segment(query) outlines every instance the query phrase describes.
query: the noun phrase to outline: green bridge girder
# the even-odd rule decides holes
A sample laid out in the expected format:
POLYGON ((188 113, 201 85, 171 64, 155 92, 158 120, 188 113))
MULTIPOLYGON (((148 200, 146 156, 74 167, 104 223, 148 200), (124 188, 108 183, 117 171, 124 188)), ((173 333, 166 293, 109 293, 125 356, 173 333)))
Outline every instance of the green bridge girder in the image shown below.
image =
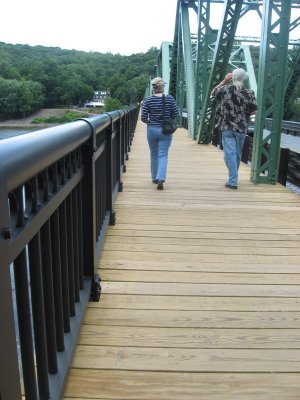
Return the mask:
POLYGON ((200 144, 210 143, 214 126, 215 105, 210 98, 211 89, 224 77, 228 70, 239 67, 246 69, 249 75, 249 85, 257 94, 258 108, 254 137, 251 170, 251 182, 275 184, 277 180, 280 151, 280 138, 284 106, 290 97, 300 74, 300 40, 290 40, 289 33, 300 25, 300 17, 291 18, 291 10, 300 8, 300 0, 177 0, 177 6, 174 37, 173 44, 168 43, 168 49, 162 45, 158 65, 162 64, 156 71, 163 75, 163 64, 167 63, 170 73, 169 77, 164 78, 168 85, 167 90, 175 97, 181 111, 181 117, 187 112, 189 136, 200 144), (238 37, 236 33, 239 22, 250 11, 256 12, 261 24, 261 37, 238 37), (258 76, 255 75, 249 48, 246 42, 260 42, 258 76), (211 28, 210 23, 212 18, 211 9, 214 3, 223 8, 223 16, 220 28, 216 30, 211 28), (197 25, 196 32, 191 33, 190 17, 196 15, 197 25), (288 46, 293 46, 295 50, 292 55, 288 54, 288 46), (273 122, 268 127, 267 120, 271 118, 273 122))
POLYGON ((243 0, 227 0, 224 4, 224 13, 222 26, 219 29, 214 52, 214 56, 211 67, 206 88, 206 92, 204 94, 204 99, 202 103, 199 127, 197 131, 197 142, 204 144, 210 143, 212 132, 214 128, 215 104, 213 104, 210 95, 211 90, 221 81, 228 71, 230 55, 233 47, 235 33, 242 10, 243 0))
POLYGON ((280 157, 280 143, 283 112, 285 93, 287 78, 287 63, 291 10, 291 0, 283 0, 279 6, 272 1, 269 0, 264 3, 262 23, 263 21, 262 37, 260 49, 258 91, 257 99, 258 101, 258 110, 254 136, 251 173, 251 182, 256 183, 262 182, 267 183, 276 184, 278 175, 278 169, 280 157), (271 128, 267 134, 265 130, 266 124, 266 118, 272 118, 271 128), (270 54, 270 50, 272 45, 278 50, 276 56, 270 54))

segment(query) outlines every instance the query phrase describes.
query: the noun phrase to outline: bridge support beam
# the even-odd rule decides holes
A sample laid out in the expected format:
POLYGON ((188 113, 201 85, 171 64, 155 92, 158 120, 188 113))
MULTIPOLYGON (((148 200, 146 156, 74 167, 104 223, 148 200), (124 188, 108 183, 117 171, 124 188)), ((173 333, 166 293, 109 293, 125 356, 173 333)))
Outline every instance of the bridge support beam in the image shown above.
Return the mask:
POLYGON ((210 92, 215 85, 224 77, 226 73, 237 26, 242 10, 243 0, 226 0, 224 6, 224 11, 222 27, 219 30, 211 69, 201 112, 201 116, 197 139, 197 143, 206 144, 210 143, 212 130, 214 125, 215 107, 210 98, 210 92))
POLYGON ((181 25, 182 27, 181 32, 182 36, 181 41, 182 41, 183 59, 185 76, 186 98, 187 111, 188 125, 189 134, 193 137, 194 126, 195 122, 195 84, 194 67, 192 51, 192 47, 190 29, 189 22, 188 5, 184 3, 181 3, 181 25))
POLYGON ((280 153, 280 143, 285 90, 286 86, 286 75, 291 9, 291 0, 273 1, 275 0, 264 0, 260 54, 258 84, 258 110, 254 136, 251 173, 251 181, 254 183, 267 183, 276 184, 278 175, 278 169, 280 153), (266 132, 266 118, 272 118, 271 125, 266 132))
POLYGON ((204 95, 207 91, 208 69, 209 64, 208 59, 210 39, 212 35, 210 25, 210 8, 211 3, 210 0, 205 1, 203 0, 198 0, 198 29, 197 36, 198 38, 197 45, 196 64, 195 71, 196 69, 195 80, 196 91, 195 96, 195 118, 192 137, 196 139, 200 117, 201 112, 204 99, 204 95))

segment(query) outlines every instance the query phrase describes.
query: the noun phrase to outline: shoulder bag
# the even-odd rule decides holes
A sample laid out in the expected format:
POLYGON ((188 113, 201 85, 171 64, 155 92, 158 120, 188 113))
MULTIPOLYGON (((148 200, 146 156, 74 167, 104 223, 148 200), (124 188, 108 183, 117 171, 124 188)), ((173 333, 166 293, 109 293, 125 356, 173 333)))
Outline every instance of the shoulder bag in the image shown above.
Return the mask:
POLYGON ((163 134, 171 134, 175 132, 177 128, 177 122, 175 118, 166 117, 165 114, 165 96, 163 93, 162 100, 163 117, 162 124, 162 128, 163 134))

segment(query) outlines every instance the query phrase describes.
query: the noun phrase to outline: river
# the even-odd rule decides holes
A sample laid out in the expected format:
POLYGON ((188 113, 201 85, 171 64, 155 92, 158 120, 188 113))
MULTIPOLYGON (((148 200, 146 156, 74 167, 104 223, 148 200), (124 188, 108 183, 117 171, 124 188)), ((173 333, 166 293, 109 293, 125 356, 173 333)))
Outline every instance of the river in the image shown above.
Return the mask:
POLYGON ((8 138, 31 132, 31 131, 39 129, 38 127, 34 129, 29 129, 21 128, 21 127, 17 129, 18 128, 11 128, 5 127, 7 128, 1 128, 0 126, 0 140, 8 138))

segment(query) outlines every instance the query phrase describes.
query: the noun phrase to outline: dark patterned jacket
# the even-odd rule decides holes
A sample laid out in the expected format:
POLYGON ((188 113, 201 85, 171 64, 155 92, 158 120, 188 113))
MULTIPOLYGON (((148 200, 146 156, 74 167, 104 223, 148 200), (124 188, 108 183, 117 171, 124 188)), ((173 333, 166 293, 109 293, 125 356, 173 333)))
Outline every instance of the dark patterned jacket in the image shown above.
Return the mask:
POLYGON ((246 89, 237 90, 234 85, 226 85, 212 91, 212 94, 216 99, 219 102, 216 111, 216 127, 222 131, 225 130, 232 130, 236 132, 246 132, 249 121, 250 115, 257 110, 257 105, 254 91, 246 89))

